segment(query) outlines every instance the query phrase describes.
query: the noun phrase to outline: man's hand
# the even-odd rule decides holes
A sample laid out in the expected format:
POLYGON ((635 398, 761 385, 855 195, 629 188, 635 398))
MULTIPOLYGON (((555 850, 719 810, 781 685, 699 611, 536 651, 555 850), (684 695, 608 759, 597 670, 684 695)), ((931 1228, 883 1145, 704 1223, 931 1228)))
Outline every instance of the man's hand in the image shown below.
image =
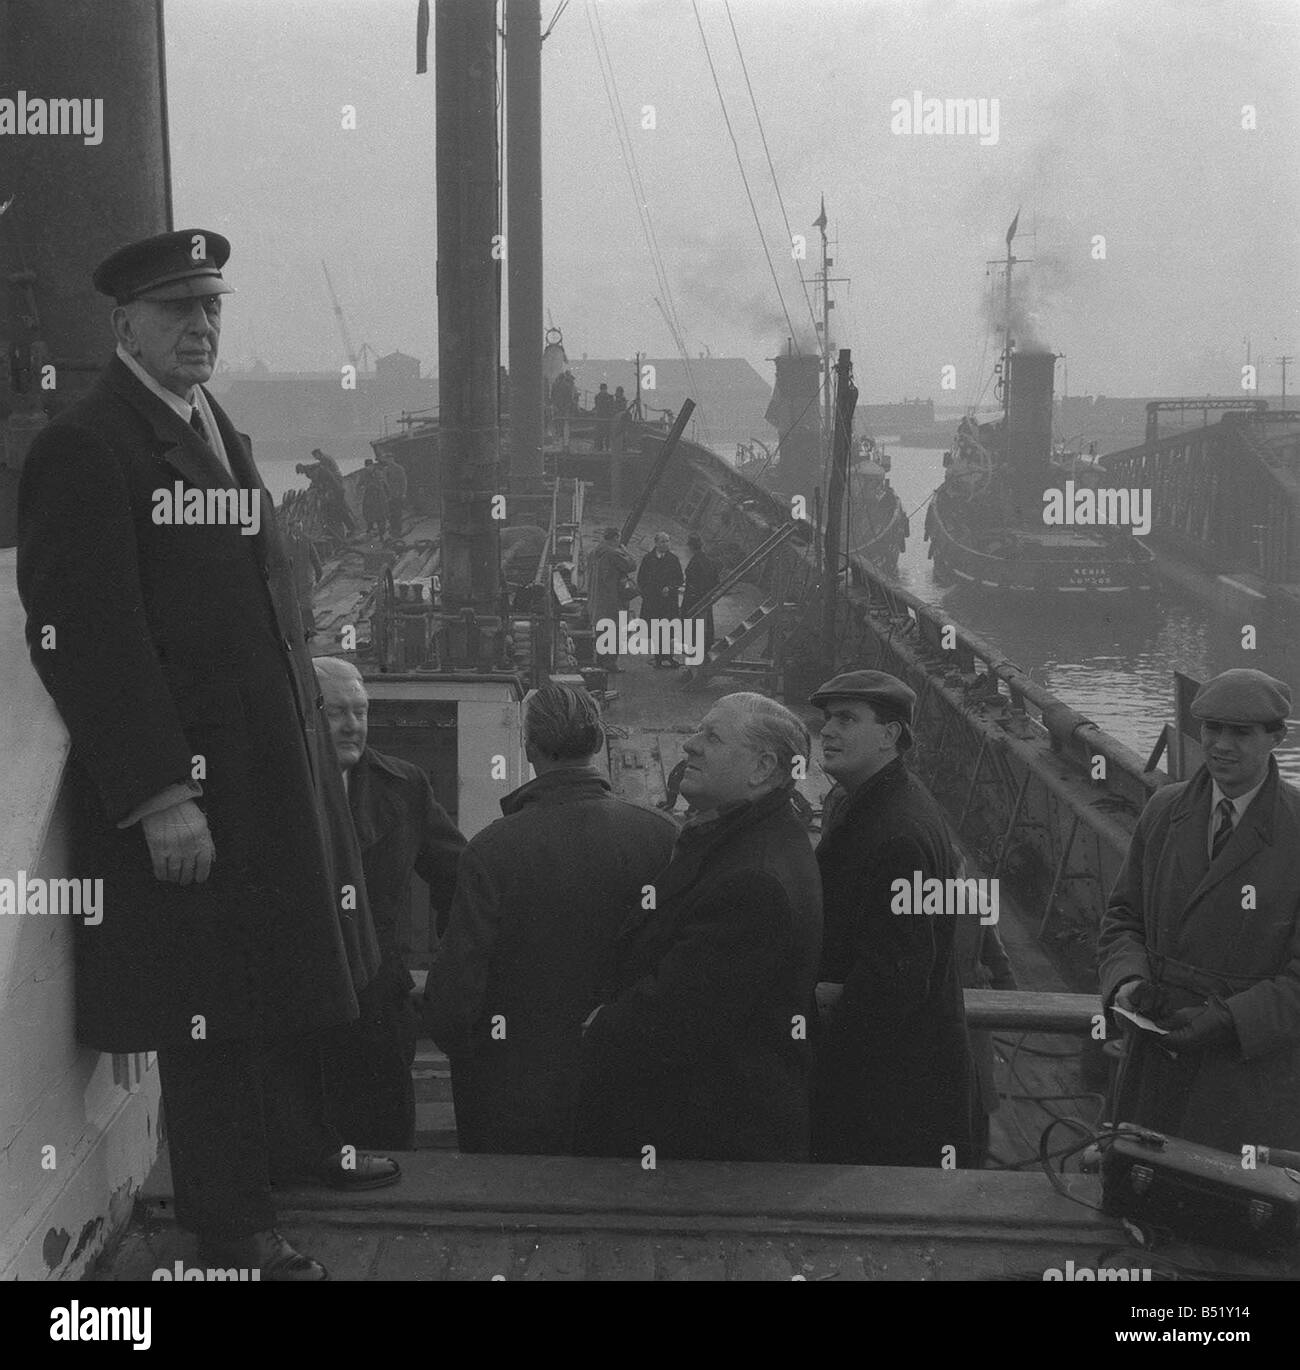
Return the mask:
POLYGON ((154 874, 159 881, 183 885, 205 883, 216 855, 204 813, 193 800, 187 800, 163 811, 145 816, 140 821, 152 860, 154 874))
POLYGON ((1116 993, 1113 1002, 1116 1006, 1137 1014, 1154 1019, 1158 1018, 1166 1009, 1168 996, 1164 988, 1142 979, 1133 979, 1124 983, 1116 993))
POLYGON ((1231 1012, 1220 1002, 1212 1000, 1203 1006, 1176 1010, 1163 1025, 1171 1029, 1160 1040, 1160 1047, 1174 1051, 1204 1049, 1234 1045, 1237 1040, 1231 1012))
POLYGON ((823 1023, 828 1020, 843 994, 844 987, 843 983, 829 982, 818 982, 815 987, 815 995, 819 1016, 823 1023))

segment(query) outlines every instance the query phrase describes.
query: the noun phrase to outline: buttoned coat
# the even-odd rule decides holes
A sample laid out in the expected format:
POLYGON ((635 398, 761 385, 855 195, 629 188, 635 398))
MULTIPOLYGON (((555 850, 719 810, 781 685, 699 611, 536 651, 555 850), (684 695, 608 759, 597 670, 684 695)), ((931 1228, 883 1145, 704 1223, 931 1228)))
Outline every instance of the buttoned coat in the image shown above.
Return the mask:
POLYGON ((614 797, 608 781, 592 767, 563 768, 544 773, 502 800, 503 817, 476 834, 463 854, 449 925, 429 973, 425 994, 427 1022, 435 1039, 450 1056, 459 1144, 461 1151, 550 1154, 572 1152, 581 1024, 598 1004, 613 938, 642 897, 642 890, 667 865, 677 828, 667 816, 614 797))
POLYGON ((825 901, 826 931, 820 979, 845 986, 817 1044, 814 1158, 833 1163, 939 1167, 950 1145, 958 1165, 970 1164, 974 1099, 973 1078, 955 944, 954 915, 893 912, 894 881, 955 877, 955 861, 944 820, 931 797, 898 757, 838 804, 816 850, 825 901))
POLYGON ((805 1162, 809 1158, 810 1025, 822 928, 821 891, 809 838, 792 812, 789 792, 776 791, 697 827, 683 828, 670 864, 655 884, 655 909, 639 911, 616 943, 611 995, 585 1033, 578 1146, 587 1153, 641 1158, 649 1144, 658 1158, 805 1162))
POLYGON ((65 783, 73 875, 104 880, 102 923, 75 929, 77 1034, 84 1044, 131 1053, 191 1041, 200 1026, 208 1039, 285 1035, 356 1017, 356 991, 374 971, 378 958, 356 842, 305 644, 293 580, 271 505, 244 438, 209 396, 234 477, 187 424, 114 358, 90 392, 41 431, 28 454, 19 491, 18 578, 32 659, 68 728, 72 743, 65 783), (211 877, 201 886, 158 882, 140 824, 117 825, 153 795, 196 777, 216 854, 211 877), (251 537, 232 524, 156 522, 156 491, 173 492, 177 482, 188 492, 255 490, 261 530, 251 537))
POLYGON ((1209 996, 1219 996, 1231 1014, 1238 1044, 1184 1052, 1172 1061, 1146 1030, 1131 1034, 1118 1117, 1237 1154, 1246 1143, 1300 1149, 1300 792, 1282 780, 1270 756, 1267 778, 1214 863, 1207 852, 1213 780, 1203 766, 1190 781, 1163 786, 1147 802, 1111 896, 1098 939, 1101 992, 1108 1004, 1124 980, 1137 977, 1167 988, 1172 1009, 1202 1004, 1209 996))
POLYGON ((647 621, 653 618, 672 618, 678 615, 678 592, 685 582, 681 564, 675 553, 667 552, 662 557, 652 550, 641 561, 637 574, 637 584, 642 593, 640 616, 647 621))

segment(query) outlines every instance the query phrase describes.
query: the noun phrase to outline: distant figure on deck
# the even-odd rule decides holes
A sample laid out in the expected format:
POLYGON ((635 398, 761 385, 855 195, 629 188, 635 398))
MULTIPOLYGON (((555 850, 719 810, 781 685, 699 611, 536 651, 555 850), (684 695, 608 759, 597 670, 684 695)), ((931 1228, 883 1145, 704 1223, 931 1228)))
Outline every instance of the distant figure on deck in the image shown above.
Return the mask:
POLYGON ((1135 1027, 1127 1034, 1127 1052, 1116 1117, 1240 1156, 1245 1144, 1300 1149, 1300 792, 1281 778, 1271 751, 1285 739, 1292 692, 1286 684, 1255 669, 1234 669, 1205 682, 1190 707, 1200 724, 1205 763, 1189 781, 1166 785, 1151 796, 1140 818, 1102 921, 1098 951, 1102 1002, 1127 1008, 1171 1030, 1163 1036, 1135 1027))
POLYGON ((538 776, 502 800, 503 817, 474 836, 463 857, 449 924, 429 974, 425 996, 426 1019, 433 1036, 450 1059, 460 1151, 535 1154, 571 1154, 582 1023, 597 1005, 613 938, 643 898, 642 891, 668 864, 676 829, 663 815, 614 797, 608 781, 592 762, 606 742, 596 703, 585 690, 551 682, 529 698, 526 714, 526 753, 538 776))
MULTIPOLYGON (((678 595, 685 581, 680 561, 670 550, 670 540, 667 533, 660 532, 655 534, 653 550, 643 558, 637 573, 637 583, 642 593, 641 616, 648 622, 653 619, 672 619, 678 617, 678 595)), ((661 655, 652 656, 651 665, 657 668, 661 666, 676 667, 679 663, 670 655, 661 655)))
POLYGON ((625 445, 625 439, 630 420, 625 392, 622 386, 617 386, 613 398, 611 423, 612 449, 613 453, 622 453, 625 445))
POLYGON ((330 533, 342 540, 353 535, 356 529, 356 522, 347 505, 345 488, 341 472, 335 459, 318 448, 311 452, 316 461, 313 465, 299 463, 294 467, 296 472, 307 476, 312 487, 320 490, 324 506, 324 517, 330 533))
POLYGON ((425 881, 441 921, 451 908, 459 859, 466 841, 434 796, 427 775, 411 763, 367 747, 368 697, 357 667, 337 657, 316 657, 313 662, 356 833, 381 959, 378 975, 359 993, 360 1019, 336 1031, 322 1053, 327 1115, 353 1145, 411 1150, 415 1141, 415 1105, 411 1072, 416 1048, 417 1014, 410 998, 414 983, 399 949, 399 924, 408 901, 413 871, 425 881))
POLYGON ((714 589, 720 580, 717 565, 704 553, 702 541, 697 534, 691 534, 686 541, 692 555, 685 568, 682 607, 683 617, 702 617, 704 622, 704 650, 706 654, 713 643, 715 634, 714 625, 713 606, 709 605, 701 614, 697 614, 694 606, 714 589))
POLYGON ((389 493, 384 471, 369 457, 365 462, 360 481, 362 513, 367 535, 383 537, 389 516, 389 493))
POLYGON ((384 476, 388 495, 389 526, 392 536, 401 537, 404 505, 408 490, 408 478, 404 467, 391 456, 382 457, 379 464, 384 476))
POLYGON ((932 797, 907 770, 901 753, 912 745, 910 725, 916 696, 902 681, 879 671, 854 671, 831 678, 809 700, 826 715, 821 735, 823 769, 843 786, 847 796, 826 816, 817 853, 826 911, 824 951, 817 993, 824 1031, 817 1051, 813 1159, 827 1163, 940 1167, 952 1146, 959 1168, 974 1160, 972 1070, 955 946, 954 918, 930 912, 895 913, 895 880, 952 879, 957 871, 944 820, 932 797))
POLYGON ((792 712, 764 695, 741 693, 720 698, 685 745, 688 762, 681 788, 698 811, 680 831, 670 865, 655 879, 653 908, 643 898, 617 942, 607 998, 585 1025, 578 1143, 583 1153, 641 1158, 647 1145, 662 1159, 805 1161, 809 1158, 810 1020, 821 939, 821 897, 816 865, 806 834, 791 812, 794 758, 808 756, 808 732, 792 712))
MULTIPOLYGON (((593 632, 599 634, 599 623, 606 619, 616 623, 623 604, 620 589, 624 577, 630 575, 636 568, 635 558, 622 543, 619 529, 610 527, 605 530, 602 542, 588 555, 587 570, 589 583, 588 612, 593 632)), ((612 672, 621 672, 618 655, 598 655, 595 663, 612 672)))
POLYGON ((602 382, 594 401, 595 427, 595 452, 610 452, 615 401, 613 396, 609 394, 607 384, 602 382))

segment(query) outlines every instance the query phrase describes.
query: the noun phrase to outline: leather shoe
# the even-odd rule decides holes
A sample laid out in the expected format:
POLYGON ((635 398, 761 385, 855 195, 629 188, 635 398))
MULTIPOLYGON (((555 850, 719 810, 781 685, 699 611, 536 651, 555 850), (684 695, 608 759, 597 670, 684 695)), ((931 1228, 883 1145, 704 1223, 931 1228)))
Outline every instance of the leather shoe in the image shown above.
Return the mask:
POLYGON ((299 1252, 276 1230, 270 1229, 243 1238, 227 1239, 200 1239, 198 1250, 199 1261, 205 1266, 226 1269, 259 1270, 261 1281, 288 1282, 318 1282, 330 1279, 327 1269, 317 1261, 299 1252))
POLYGON ((401 1166, 390 1157, 356 1151, 352 1164, 344 1167, 344 1153, 341 1149, 321 1164, 318 1179, 334 1188, 346 1191, 357 1191, 381 1188, 397 1183, 401 1178, 401 1166))

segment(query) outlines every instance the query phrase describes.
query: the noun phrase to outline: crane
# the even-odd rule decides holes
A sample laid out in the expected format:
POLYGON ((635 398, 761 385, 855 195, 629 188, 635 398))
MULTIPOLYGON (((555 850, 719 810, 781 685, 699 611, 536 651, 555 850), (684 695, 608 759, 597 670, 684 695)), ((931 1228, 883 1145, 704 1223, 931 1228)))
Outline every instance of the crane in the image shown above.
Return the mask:
POLYGON ((348 362, 356 373, 360 373, 358 358, 350 340, 344 315, 333 286, 326 263, 322 260, 321 264, 332 303, 334 313, 348 362))

